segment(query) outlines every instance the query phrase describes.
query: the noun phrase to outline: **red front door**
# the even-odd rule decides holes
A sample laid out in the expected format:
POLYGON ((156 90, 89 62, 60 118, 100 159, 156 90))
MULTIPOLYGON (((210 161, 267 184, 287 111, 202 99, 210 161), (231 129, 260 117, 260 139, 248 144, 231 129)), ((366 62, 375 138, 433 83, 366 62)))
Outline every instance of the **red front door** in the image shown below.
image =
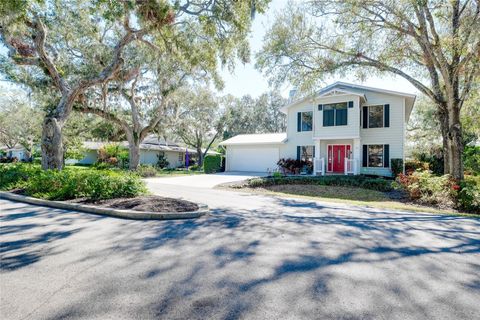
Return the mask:
POLYGON ((338 173, 343 173, 345 168, 345 157, 349 157, 350 149, 350 145, 328 145, 328 171, 338 173))

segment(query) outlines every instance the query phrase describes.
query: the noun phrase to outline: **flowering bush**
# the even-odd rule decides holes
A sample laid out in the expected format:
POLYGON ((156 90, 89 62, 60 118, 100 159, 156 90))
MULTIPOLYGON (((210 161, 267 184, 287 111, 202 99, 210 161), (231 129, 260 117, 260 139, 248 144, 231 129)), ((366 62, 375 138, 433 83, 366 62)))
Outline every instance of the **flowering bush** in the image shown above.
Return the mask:
POLYGON ((465 180, 459 183, 454 178, 449 175, 437 176, 426 170, 422 171, 418 170, 410 174, 401 174, 396 178, 395 186, 404 190, 408 193, 410 198, 415 201, 423 204, 436 205, 440 207, 455 208, 477 213, 480 209, 480 179, 476 179, 467 176, 465 180))
POLYGON ((429 171, 423 170, 425 171, 416 171, 409 175, 400 174, 396 180, 396 181, 400 187, 407 191, 411 199, 416 200, 421 203, 427 204, 438 205, 444 207, 454 207, 456 204, 456 200, 458 193, 459 187, 455 180, 450 175, 436 176, 429 171))
POLYGON ((408 174, 410 174, 417 170, 429 170, 429 164, 430 163, 417 160, 409 160, 405 162, 405 172, 408 174))

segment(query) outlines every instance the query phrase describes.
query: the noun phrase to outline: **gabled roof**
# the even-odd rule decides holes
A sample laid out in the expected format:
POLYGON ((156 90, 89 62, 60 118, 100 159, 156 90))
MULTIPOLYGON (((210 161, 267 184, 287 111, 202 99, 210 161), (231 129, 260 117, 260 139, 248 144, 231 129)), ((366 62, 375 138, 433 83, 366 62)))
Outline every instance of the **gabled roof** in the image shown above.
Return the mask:
POLYGON ((412 110, 416 98, 415 94, 406 93, 402 92, 383 89, 348 83, 342 82, 336 82, 323 88, 318 91, 313 95, 293 100, 279 110, 285 113, 291 107, 298 104, 309 100, 310 99, 315 99, 328 96, 334 94, 351 94, 360 96, 367 103, 367 98, 365 94, 366 91, 382 93, 384 94, 397 96, 404 97, 406 102, 405 106, 406 108, 405 112, 406 120, 408 120, 412 110))
POLYGON ((235 136, 231 138, 220 143, 220 145, 228 146, 229 145, 240 145, 263 144, 282 144, 286 142, 287 138, 287 133, 269 133, 267 134, 243 134, 235 136))

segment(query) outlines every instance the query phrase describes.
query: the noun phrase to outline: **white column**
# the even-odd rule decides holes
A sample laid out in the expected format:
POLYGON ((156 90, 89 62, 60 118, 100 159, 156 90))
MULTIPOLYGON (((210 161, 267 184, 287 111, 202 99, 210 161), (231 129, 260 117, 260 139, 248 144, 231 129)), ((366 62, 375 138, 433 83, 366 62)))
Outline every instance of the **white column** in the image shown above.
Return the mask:
POLYGON ((356 138, 358 139, 353 139, 353 158, 355 163, 354 166, 354 174, 360 174, 360 162, 362 157, 361 152, 361 142, 360 138, 356 138))

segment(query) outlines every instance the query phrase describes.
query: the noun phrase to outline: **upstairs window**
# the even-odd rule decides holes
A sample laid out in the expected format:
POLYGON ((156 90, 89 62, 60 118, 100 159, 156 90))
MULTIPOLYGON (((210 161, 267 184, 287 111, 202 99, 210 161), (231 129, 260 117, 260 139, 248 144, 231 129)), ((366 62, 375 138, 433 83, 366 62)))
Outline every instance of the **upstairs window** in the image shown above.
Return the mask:
POLYGON ((348 102, 343 102, 341 103, 327 104, 323 105, 323 126, 338 126, 347 125, 348 121, 347 119, 348 117, 348 102))
POLYGON ((309 112, 298 112, 297 117, 297 131, 299 132, 308 131, 312 131, 313 121, 313 112, 311 111, 309 112))
POLYGON ((379 105, 363 106, 363 128, 382 128, 390 126, 390 108, 388 103, 384 105, 379 105))
POLYGON ((368 114, 369 116, 369 128, 379 128, 383 127, 383 117, 384 119, 383 112, 383 105, 379 105, 375 106, 371 106, 370 105, 368 114))

